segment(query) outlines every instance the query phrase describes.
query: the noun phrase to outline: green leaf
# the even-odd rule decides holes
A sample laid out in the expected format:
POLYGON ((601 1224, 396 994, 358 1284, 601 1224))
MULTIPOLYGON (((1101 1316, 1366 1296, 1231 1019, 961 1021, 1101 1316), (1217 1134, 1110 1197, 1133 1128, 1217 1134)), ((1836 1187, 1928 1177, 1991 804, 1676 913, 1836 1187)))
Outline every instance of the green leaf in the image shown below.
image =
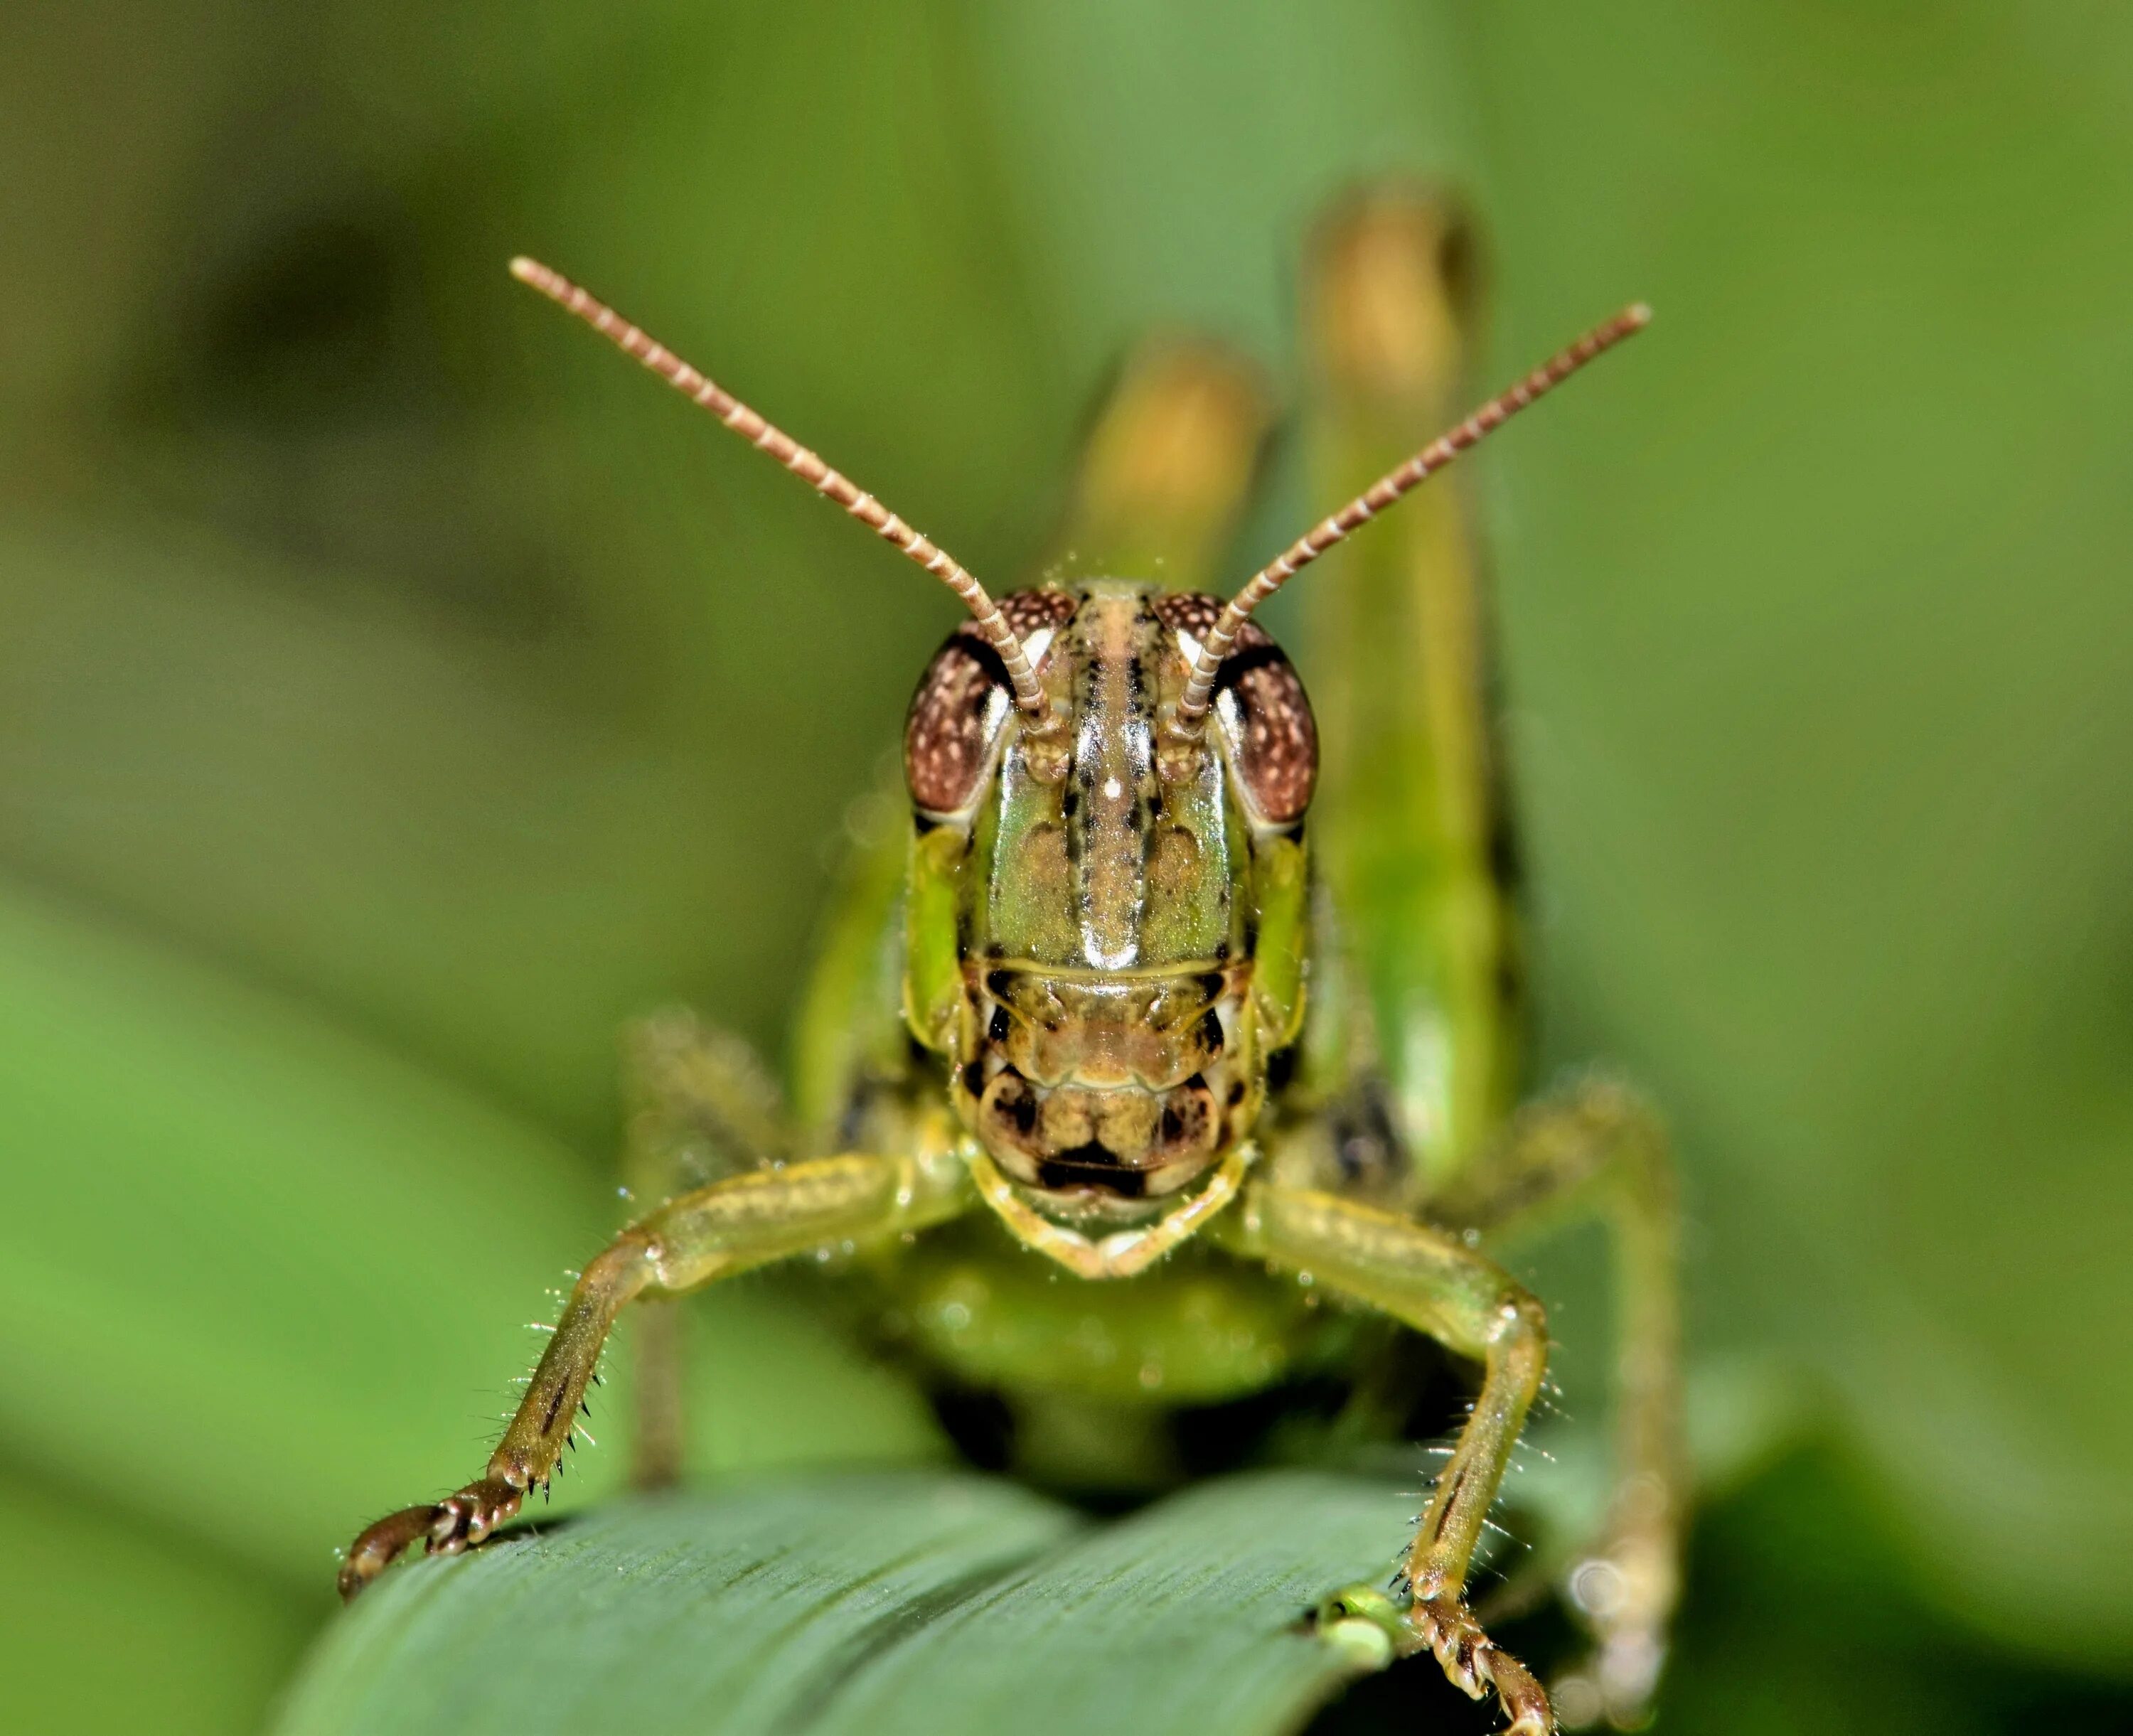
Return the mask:
POLYGON ((566 1731, 997 1732, 1052 1736, 1134 1729, 1247 1734, 1288 1731, 1383 1655, 1332 1643, 1300 1625, 1319 1597, 1351 1582, 1383 1579, 1407 1527, 1413 1502, 1386 1483, 1302 1472, 1271 1473, 1202 1484, 1116 1523, 1100 1525, 1018 1487, 962 1474, 911 1472, 798 1479, 609 1505, 559 1529, 392 1572, 330 1630, 287 1703, 279 1736, 566 1731))
MULTIPOLYGON (((22 1161, 0 1163, 0 1363, 26 1402, 9 1407, 8 1455, 102 1500, 155 1517, 325 1597, 334 1551, 378 1512, 472 1475, 538 1341, 527 1324, 546 1318, 566 1263, 595 1248, 624 1209, 609 1191, 604 1208, 580 1163, 537 1130, 302 1007, 0 882, 0 1119, 22 1161)), ((832 1441, 846 1455, 911 1456, 933 1443, 903 1390, 759 1285, 706 1297, 692 1358, 717 1399, 698 1429, 700 1469, 787 1460, 832 1441)), ((595 1425, 609 1450, 579 1456, 558 1494, 577 1499, 619 1479, 628 1447, 625 1355, 595 1425)))
POLYGON ((220 1552, 133 1520, 79 1489, 26 1476, 18 1464, 0 1459, 0 1636, 4 1636, 5 1727, 19 1731, 156 1731, 158 1736, 218 1736, 256 1727, 259 1709, 287 1674, 330 1596, 322 1578, 307 1600, 220 1552))

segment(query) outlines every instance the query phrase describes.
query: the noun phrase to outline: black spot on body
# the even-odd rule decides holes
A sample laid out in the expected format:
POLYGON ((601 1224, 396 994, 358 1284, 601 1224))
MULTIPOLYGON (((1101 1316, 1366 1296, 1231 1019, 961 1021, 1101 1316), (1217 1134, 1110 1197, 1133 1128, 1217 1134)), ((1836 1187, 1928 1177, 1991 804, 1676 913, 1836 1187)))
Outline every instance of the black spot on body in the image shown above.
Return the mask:
POLYGON ((1444 1485, 1441 1498, 1436 1504, 1437 1522, 1432 1532, 1432 1536, 1441 1535, 1445 1524, 1451 1517, 1453 1508, 1461 1494, 1467 1478, 1469 1467, 1461 1464, 1452 1471, 1444 1485))

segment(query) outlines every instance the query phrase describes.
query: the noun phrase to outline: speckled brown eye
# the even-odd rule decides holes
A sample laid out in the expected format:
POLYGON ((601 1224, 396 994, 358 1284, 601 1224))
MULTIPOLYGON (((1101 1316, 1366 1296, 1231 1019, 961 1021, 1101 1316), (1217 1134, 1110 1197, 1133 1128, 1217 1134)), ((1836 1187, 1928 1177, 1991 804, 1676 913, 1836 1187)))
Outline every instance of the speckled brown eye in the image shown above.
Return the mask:
POLYGON ((1240 633, 1239 651, 1225 661, 1216 685, 1216 709, 1230 736, 1240 779, 1257 816, 1271 825, 1290 825, 1302 818, 1314 791, 1318 753, 1314 717, 1302 682, 1288 658, 1270 640, 1255 647, 1240 633), (1235 702, 1234 722, 1225 695, 1225 686, 1235 702))
MULTIPOLYGON (((1007 676, 999 655, 973 623, 965 623, 950 637, 931 661, 919 683, 907 716, 903 761, 909 791, 917 807, 936 814, 956 814, 974 800, 1012 704, 1007 676)), ((1057 628, 1074 613, 1075 599, 1062 592, 1030 589, 1000 598, 1000 612, 1025 645, 1035 633, 1057 628)))
MULTIPOLYGON (((1235 651, 1221 664, 1215 685, 1215 710, 1227 738, 1242 790, 1254 816, 1268 825, 1289 826, 1302 818, 1313 794, 1318 758, 1315 719, 1300 679, 1285 654, 1255 622, 1246 620, 1238 632, 1235 651)), ((1156 599, 1154 611, 1169 628, 1204 639, 1222 610, 1221 599, 1199 594, 1176 594, 1156 599)))

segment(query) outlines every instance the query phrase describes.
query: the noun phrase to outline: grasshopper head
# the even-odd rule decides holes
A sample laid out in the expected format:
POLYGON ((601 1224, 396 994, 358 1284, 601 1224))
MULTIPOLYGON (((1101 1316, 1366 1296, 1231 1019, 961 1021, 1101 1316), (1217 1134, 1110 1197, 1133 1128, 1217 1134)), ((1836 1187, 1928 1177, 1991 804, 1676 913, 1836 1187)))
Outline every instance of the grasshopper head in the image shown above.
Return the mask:
POLYGON ((1650 318, 1641 305, 1623 310, 1419 451, 1262 568, 1227 602, 1112 579, 1017 593, 995 603, 978 579, 908 522, 677 355, 547 266, 520 257, 512 272, 585 322, 944 583, 971 612, 922 677, 908 724, 904 757, 916 819, 906 917, 905 1012, 917 1040, 950 1060, 957 1111, 1009 1177, 1057 1208, 1134 1214, 1185 1187, 1249 1132, 1264 1095, 1267 1056, 1294 1039, 1302 1017, 1305 872, 1301 825, 1317 772, 1316 729, 1300 681, 1251 614, 1292 576, 1650 318))
POLYGON ((906 1003, 916 1035, 949 1059, 958 1113, 1009 1178, 1057 1205, 1130 1213, 1186 1187, 1248 1132, 1264 1099, 1266 1056, 1293 1038, 1301 1012, 1301 931, 1305 880, 1301 825, 1316 772, 1317 738, 1307 699, 1288 659, 1258 628, 1249 625, 1216 676, 1210 729, 1177 731, 1175 709, 1220 600, 1098 579, 1072 589, 1019 592, 1001 601, 1042 683, 1051 715, 1034 724, 1014 705, 1005 670, 974 626, 952 634, 922 678, 906 729, 906 770, 915 813, 906 1003))

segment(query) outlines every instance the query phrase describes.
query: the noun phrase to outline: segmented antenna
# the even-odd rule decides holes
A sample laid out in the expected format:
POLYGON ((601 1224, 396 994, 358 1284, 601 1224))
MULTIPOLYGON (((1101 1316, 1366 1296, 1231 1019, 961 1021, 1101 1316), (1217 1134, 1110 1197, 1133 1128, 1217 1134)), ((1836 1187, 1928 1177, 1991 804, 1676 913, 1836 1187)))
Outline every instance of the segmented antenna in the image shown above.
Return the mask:
POLYGON ((698 370, 581 288, 538 261, 522 256, 511 261, 511 274, 583 320, 674 388, 702 406, 946 584, 965 604, 1004 665, 1018 707, 1041 724, 1049 719, 1049 706, 1023 646, 981 584, 942 549, 749 407, 734 398, 698 370))
POLYGON ((1208 709, 1220 665, 1233 649, 1236 634, 1255 608, 1290 578, 1503 424, 1601 353, 1643 328, 1652 318, 1649 306, 1636 303, 1599 325, 1374 483, 1368 490, 1307 533, 1278 558, 1254 575, 1226 605, 1198 650, 1177 707, 1177 724, 1186 730, 1196 729, 1208 709))

